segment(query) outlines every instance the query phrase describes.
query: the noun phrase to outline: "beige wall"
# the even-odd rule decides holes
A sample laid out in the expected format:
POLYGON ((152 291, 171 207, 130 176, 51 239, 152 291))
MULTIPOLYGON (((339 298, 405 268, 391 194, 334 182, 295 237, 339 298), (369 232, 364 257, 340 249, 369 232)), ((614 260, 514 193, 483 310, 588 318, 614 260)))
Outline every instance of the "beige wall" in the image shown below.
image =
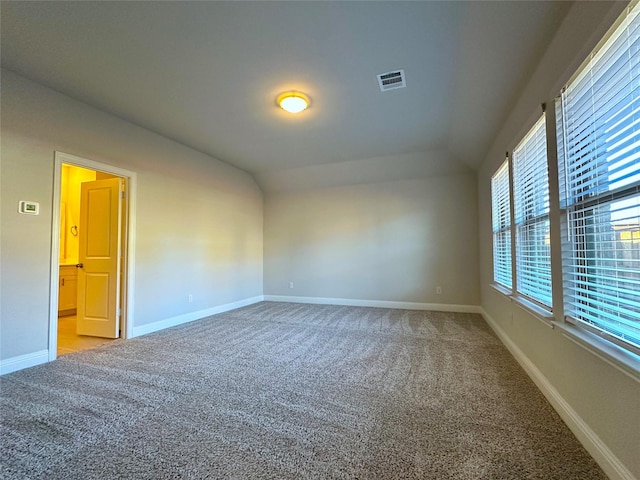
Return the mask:
POLYGON ((53 195, 54 151, 60 151, 136 172, 138 181, 134 311, 136 327, 178 316, 262 295, 262 193, 250 175, 224 163, 50 90, 2 70, 1 225, 0 360, 47 350, 53 195), (40 216, 18 215, 18 200, 40 201, 40 216), (193 294, 193 302, 188 304, 188 294, 193 294))
POLYGON ((274 295, 407 302, 477 305, 479 300, 478 284, 476 178, 474 172, 440 177, 267 194, 265 200, 265 295, 274 295), (442 295, 435 294, 436 286, 442 286, 442 295), (295 282, 291 290, 288 282, 295 282))
MULTIPOLYGON (((492 247, 490 178, 504 159, 504 152, 511 149, 522 137, 540 114, 540 103, 547 102, 550 106, 562 86, 606 31, 623 7, 624 3, 580 2, 573 6, 558 33, 520 97, 514 105, 478 175, 478 193, 480 236, 480 278, 483 309, 501 332, 512 349, 520 354, 519 360, 525 365, 570 426, 612 478, 640 478, 640 413, 640 375, 614 366, 606 357, 599 356, 572 340, 559 328, 552 329, 533 314, 514 303, 506 296, 492 288, 492 247)), ((562 269, 560 263, 554 263, 553 268, 556 274, 562 269)), ((558 213, 552 212, 552 219, 558 213)))
MULTIPOLYGON (((508 340, 542 376, 584 425, 631 475, 640 478, 640 418, 638 414, 639 382, 520 308, 491 288, 492 266, 489 177, 539 113, 539 103, 550 102, 622 7, 599 2, 577 2, 521 97, 517 99, 476 179, 472 173, 411 180, 267 194, 264 207, 264 294, 275 295, 475 305, 479 302, 508 340), (438 284, 443 288, 442 296, 434 293, 438 284)), ((53 152, 57 150, 135 171, 138 175, 135 318, 137 326, 263 294, 262 194, 250 175, 200 153, 3 71, 2 76, 2 103, 0 271, 0 360, 47 349, 53 174, 53 152), (17 215, 18 200, 40 201, 40 216, 17 215), (194 304, 187 304, 187 294, 194 294, 194 304)), ((590 451, 600 461, 608 453, 590 451)))

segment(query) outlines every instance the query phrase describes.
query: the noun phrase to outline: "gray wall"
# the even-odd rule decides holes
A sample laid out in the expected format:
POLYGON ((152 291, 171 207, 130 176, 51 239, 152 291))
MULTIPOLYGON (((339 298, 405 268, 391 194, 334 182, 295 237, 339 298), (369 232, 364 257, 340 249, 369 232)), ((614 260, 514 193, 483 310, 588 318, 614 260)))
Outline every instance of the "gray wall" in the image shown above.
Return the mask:
MULTIPOLYGON (((640 384, 638 375, 615 367, 611 361, 588 350, 565 335, 560 328, 552 329, 530 312, 513 303, 510 298, 492 288, 492 247, 490 178, 504 159, 504 152, 513 148, 540 115, 540 103, 547 102, 550 106, 561 88, 613 22, 625 3, 610 4, 591 2, 579 2, 573 6, 554 40, 510 113, 478 175, 478 193, 480 236, 480 272, 482 307, 502 332, 510 346, 521 353, 520 361, 532 371, 537 372, 537 383, 549 394, 552 390, 558 396, 551 403, 564 408, 563 416, 568 423, 582 428, 574 431, 583 442, 605 446, 601 451, 592 448, 590 452, 599 462, 609 461, 609 473, 612 478, 640 478, 640 416, 638 408, 640 404, 640 384), (610 467, 618 461, 622 464, 621 468, 610 467), (571 411, 575 418, 566 415, 571 411)), ((553 268, 557 275, 562 265, 554 262, 553 268)), ((560 306, 556 305, 557 314, 560 306)))
MULTIPOLYGON (((637 377, 625 373, 564 336, 559 329, 552 329, 490 287, 492 263, 489 178, 504 156, 528 129, 543 101, 550 102, 623 6, 582 1, 574 5, 554 42, 508 116, 478 175, 460 173, 430 178, 267 194, 264 207, 264 294, 276 295, 400 301, 481 305, 509 341, 556 391, 580 420, 635 477, 640 477, 640 417, 637 409, 640 387, 637 377), (442 295, 434 294, 437 284, 443 287, 442 295)), ((58 150, 138 172, 138 207, 135 317, 137 326, 263 294, 262 193, 249 175, 214 159, 25 80, 3 70, 2 83, 0 326, 0 360, 47 349, 53 173, 53 151, 58 150), (41 202, 41 216, 18 216, 17 202, 23 199, 41 202), (188 293, 194 294, 194 304, 186 303, 188 293)))
POLYGON ((54 151, 60 151, 134 171, 138 178, 134 313, 137 326, 262 295, 262 252, 263 208, 262 193, 251 176, 236 168, 69 98, 3 70, 2 75, 1 214, 1 287, 0 360, 47 349, 52 218, 54 151), (39 216, 18 215, 18 200, 39 201, 41 211, 39 216), (188 294, 193 294, 193 304, 187 301, 188 294))
POLYGON ((265 194, 265 275, 265 295, 274 295, 388 301, 477 305, 479 301, 477 239, 476 178, 473 172, 419 179, 265 194), (435 294, 436 286, 442 286, 442 295, 435 294), (294 289, 288 288, 292 280, 294 289))

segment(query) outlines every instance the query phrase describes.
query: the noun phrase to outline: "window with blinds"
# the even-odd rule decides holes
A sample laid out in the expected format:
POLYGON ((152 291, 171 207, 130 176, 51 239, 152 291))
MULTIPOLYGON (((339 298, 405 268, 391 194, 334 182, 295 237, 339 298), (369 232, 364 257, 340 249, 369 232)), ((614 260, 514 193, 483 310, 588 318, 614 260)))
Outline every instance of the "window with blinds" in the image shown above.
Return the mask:
POLYGON ((640 354, 640 8, 637 1, 632 2, 612 31, 565 88, 556 105, 561 201, 565 219, 563 272, 565 288, 565 311, 568 321, 596 332, 640 354))
POLYGON ((549 222, 549 183, 548 172, 545 116, 543 115, 513 151, 513 161, 514 217, 516 243, 516 291, 532 300, 549 308, 552 306, 550 237, 549 222))
POLYGON ((494 282, 512 289, 512 261, 511 238, 511 219, 510 196, 509 162, 506 160, 491 179, 492 209, 493 249, 494 282))

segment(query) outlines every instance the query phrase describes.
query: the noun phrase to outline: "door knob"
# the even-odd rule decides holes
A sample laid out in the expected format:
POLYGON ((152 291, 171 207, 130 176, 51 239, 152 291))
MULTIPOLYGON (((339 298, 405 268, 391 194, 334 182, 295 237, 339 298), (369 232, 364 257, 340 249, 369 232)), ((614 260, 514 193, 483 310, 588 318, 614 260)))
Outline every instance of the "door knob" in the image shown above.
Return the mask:
POLYGON ((83 263, 80 263, 76 264, 76 267, 79 268, 83 268, 83 263))

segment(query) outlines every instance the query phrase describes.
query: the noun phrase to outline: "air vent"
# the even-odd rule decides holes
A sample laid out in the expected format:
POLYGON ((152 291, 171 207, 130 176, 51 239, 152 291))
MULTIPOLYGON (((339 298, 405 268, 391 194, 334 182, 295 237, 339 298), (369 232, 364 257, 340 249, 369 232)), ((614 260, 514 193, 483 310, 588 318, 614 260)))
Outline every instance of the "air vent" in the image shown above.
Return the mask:
POLYGON ((406 79, 404 69, 393 71, 377 75, 379 86, 381 91, 384 92, 390 90, 406 87, 406 79))

